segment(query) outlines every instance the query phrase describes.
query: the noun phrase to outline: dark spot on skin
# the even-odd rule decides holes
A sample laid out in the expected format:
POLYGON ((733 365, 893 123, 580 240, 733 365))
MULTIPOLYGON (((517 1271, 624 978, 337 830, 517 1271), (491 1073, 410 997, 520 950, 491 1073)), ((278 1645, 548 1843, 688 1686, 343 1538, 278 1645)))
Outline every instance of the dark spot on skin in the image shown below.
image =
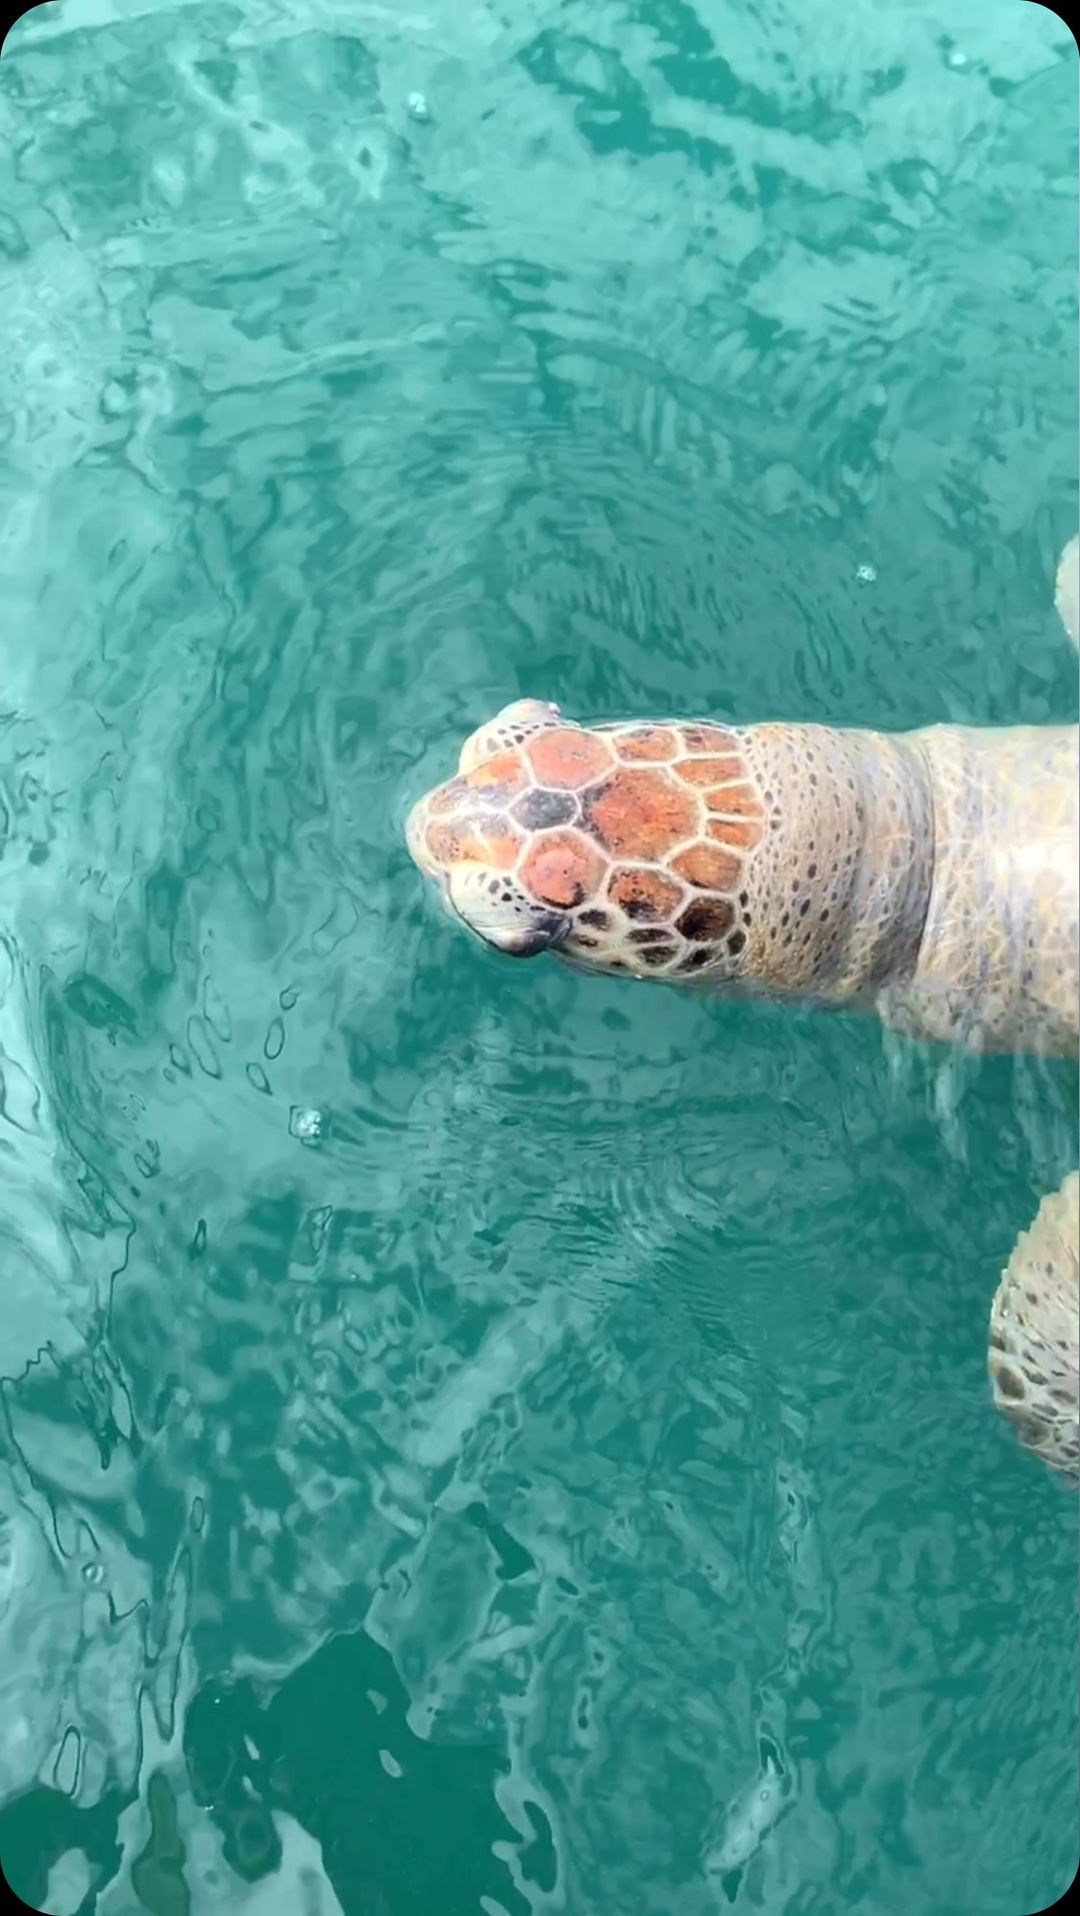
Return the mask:
POLYGON ((803 899, 799 907, 799 915, 801 918, 806 916, 809 910, 809 899, 803 899))
POLYGON ((572 793, 537 789, 531 789, 522 796, 512 808, 512 815, 521 826, 530 830, 565 824, 577 816, 577 803, 572 793))
POLYGON ((709 962, 713 954, 707 948, 699 948, 692 951, 685 959, 681 961, 677 968, 678 972, 685 972, 696 971, 709 962))
POLYGON ((1004 1396, 1014 1400, 1022 1400, 1025 1394, 1023 1381, 1010 1369, 1003 1365, 997 1368, 995 1375, 998 1386, 1004 1396))
POLYGON ((574 941, 576 946, 580 948, 594 949, 598 949, 598 941, 592 938, 579 935, 574 941))
POLYGON ((732 933, 727 942, 727 949, 732 956, 737 956, 744 948, 746 942, 745 933, 738 929, 732 933))
POLYGON ((731 927, 734 915, 731 905, 723 899, 703 900, 692 902, 677 920, 677 928, 684 936, 695 941, 717 940, 723 937, 731 927))
POLYGON ((658 966, 668 961, 674 953, 675 946, 669 943, 664 945, 655 945, 641 951, 639 955, 642 963, 650 967, 658 966))
POLYGON ((628 935, 628 942, 641 947, 670 942, 665 928, 661 927, 633 930, 628 935))
POLYGON ((578 921, 582 924, 598 930, 606 930, 610 928, 610 919, 607 913, 598 909, 590 909, 580 913, 578 921))
POLYGON ((817 864, 813 862, 808 866, 808 878, 812 880, 817 876, 817 864))

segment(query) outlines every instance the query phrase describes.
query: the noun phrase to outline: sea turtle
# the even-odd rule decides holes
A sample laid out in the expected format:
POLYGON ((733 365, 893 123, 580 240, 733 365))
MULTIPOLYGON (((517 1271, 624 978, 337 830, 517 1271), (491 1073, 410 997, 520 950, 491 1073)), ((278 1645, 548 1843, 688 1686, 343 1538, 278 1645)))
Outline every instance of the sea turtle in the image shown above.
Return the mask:
MULTIPOLYGON (((456 775, 421 798, 411 811, 406 834, 416 864, 440 885, 455 913, 487 944, 516 957, 552 950, 577 968, 693 986, 729 997, 797 998, 833 1007, 870 1009, 908 1037, 956 1042, 975 1050, 1077 1054, 1080 1029, 1080 732, 1075 724, 983 729, 941 725, 902 734, 774 722, 746 725, 706 720, 644 720, 584 727, 545 702, 525 698, 508 706, 465 741, 456 775)), ((1025 1444, 1066 1475, 1078 1474, 1078 1257, 1080 1173, 1049 1195, 1017 1242, 993 1300, 988 1364, 994 1398, 1025 1444)), ((1057 602, 1064 624, 1077 642, 1080 541, 1072 540, 1058 565, 1057 602)))

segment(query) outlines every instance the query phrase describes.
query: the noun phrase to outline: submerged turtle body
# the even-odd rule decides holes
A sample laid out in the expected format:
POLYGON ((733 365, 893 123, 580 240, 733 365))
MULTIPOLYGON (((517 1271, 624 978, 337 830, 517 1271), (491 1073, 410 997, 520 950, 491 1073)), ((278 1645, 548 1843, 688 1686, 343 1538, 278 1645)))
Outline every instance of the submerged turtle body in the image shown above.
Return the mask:
MULTIPOLYGON (((973 1049, 1077 1055, 1080 1026, 1080 733, 1075 725, 978 730, 944 725, 900 735, 778 722, 734 727, 709 720, 662 720, 583 727, 538 700, 510 705, 465 742, 456 776, 419 801, 408 820, 409 849, 467 925, 491 946, 518 957, 550 949, 578 968, 696 987, 729 997, 768 996, 871 1011, 908 1036, 962 1043, 973 1049)), ((995 1397, 1023 1440, 1063 1471, 1077 1471, 1077 1179, 1046 1201, 1016 1247, 994 1303, 990 1355, 995 1397)), ((1075 541, 1059 567, 1057 605, 1075 632, 1075 541)))

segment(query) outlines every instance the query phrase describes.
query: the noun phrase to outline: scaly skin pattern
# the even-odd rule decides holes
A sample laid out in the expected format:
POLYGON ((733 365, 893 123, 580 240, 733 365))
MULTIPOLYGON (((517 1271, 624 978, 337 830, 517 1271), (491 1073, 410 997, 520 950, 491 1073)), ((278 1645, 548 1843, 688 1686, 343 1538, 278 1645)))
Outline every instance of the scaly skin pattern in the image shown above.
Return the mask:
POLYGON ((1080 1173, 1073 1171, 1057 1190, 1044 1197, 1030 1229, 1021 1233, 997 1290, 991 1313, 988 1361, 994 1403, 1008 1418, 1021 1442, 1064 1474, 1075 1478, 1080 1470, 1080 1428, 1078 1424, 1078 1263, 1080 1259, 1080 1173))
POLYGON ((977 1049, 1076 1052, 1080 1025, 1078 735, 1075 726, 994 730, 942 727, 901 735, 774 722, 743 727, 683 719, 582 728, 541 703, 522 700, 466 741, 458 775, 422 799, 409 818, 409 844, 422 870, 440 882, 460 916, 487 942, 519 956, 550 947, 579 968, 697 986, 727 996, 759 995, 871 1010, 911 1036, 961 1042, 977 1049))
POLYGON ((938 727, 913 735, 928 769, 933 803, 933 869, 929 901, 913 980, 885 990, 880 1008, 886 1020, 916 1037, 960 1041, 980 1049, 1077 1055, 1080 1018, 1080 733, 1075 725, 988 730, 938 727))

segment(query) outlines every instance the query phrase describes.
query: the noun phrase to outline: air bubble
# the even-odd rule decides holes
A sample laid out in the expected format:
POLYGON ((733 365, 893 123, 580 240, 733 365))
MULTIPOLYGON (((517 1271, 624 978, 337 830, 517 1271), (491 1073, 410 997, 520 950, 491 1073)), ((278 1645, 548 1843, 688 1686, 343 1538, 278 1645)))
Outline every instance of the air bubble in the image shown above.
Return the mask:
POLYGON ((293 1106, 290 1111, 289 1124, 290 1134, 304 1144, 310 1146, 318 1145, 326 1135, 326 1114, 318 1108, 293 1106))

